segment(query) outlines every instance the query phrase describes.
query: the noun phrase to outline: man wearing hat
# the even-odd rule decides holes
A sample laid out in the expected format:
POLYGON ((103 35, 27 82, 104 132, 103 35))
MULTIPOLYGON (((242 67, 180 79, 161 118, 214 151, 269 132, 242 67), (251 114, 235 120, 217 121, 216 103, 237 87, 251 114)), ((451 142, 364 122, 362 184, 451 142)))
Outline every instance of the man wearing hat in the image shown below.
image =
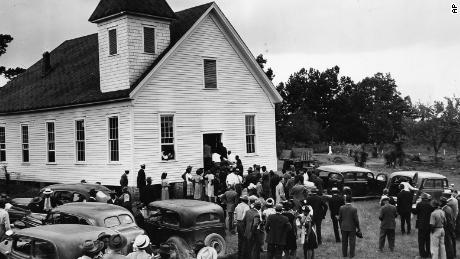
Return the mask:
POLYGON ((97 191, 93 188, 91 189, 90 189, 89 193, 89 197, 88 202, 97 202, 96 195, 97 197, 97 191))
POLYGON ((63 205, 61 204, 57 204, 60 202, 58 202, 53 198, 55 197, 51 197, 51 194, 54 192, 49 188, 47 188, 43 191, 44 197, 41 201, 41 205, 42 211, 47 212, 52 211, 50 210, 58 205, 63 205))
POLYGON ((222 195, 221 196, 221 201, 226 204, 226 208, 228 215, 228 227, 229 231, 233 234, 235 233, 234 226, 234 214, 235 208, 238 202, 238 195, 233 185, 231 185, 227 191, 222 195))
POLYGON ((136 250, 137 248, 137 251, 132 252, 126 256, 128 257, 126 258, 133 259, 150 259, 151 255, 146 252, 146 250, 149 246, 150 244, 150 240, 148 236, 146 235, 138 235, 135 239, 133 245, 133 249, 136 250))
POLYGON ((328 203, 329 203, 330 215, 333 225, 334 233, 336 241, 337 242, 341 242, 341 240, 339 230, 338 216, 340 207, 345 204, 345 201, 343 196, 339 194, 338 188, 334 186, 331 190, 332 196, 329 200, 328 203))
POLYGON ((144 199, 144 188, 146 185, 146 180, 145 167, 145 163, 141 163, 140 167, 141 167, 138 172, 137 179, 137 187, 139 191, 139 197, 142 202, 144 199))
MULTIPOLYGON (((456 222, 458 215, 459 210, 458 203, 458 199, 457 201, 456 197, 453 197, 453 193, 451 189, 447 189, 443 191, 443 196, 447 198, 447 204, 452 210, 453 216, 454 230, 456 229, 456 222)), ((454 255, 454 259, 456 256, 456 235, 455 231, 454 231, 450 234, 452 234, 452 244, 453 248, 452 248, 454 255)))
POLYGON ((206 246, 199 250, 199 251, 197 254, 197 259, 217 259, 217 251, 212 247, 211 247, 206 246))
POLYGON ((283 204, 276 204, 275 209, 276 213, 269 216, 266 223, 265 229, 267 233, 267 239, 266 237, 267 247, 267 258, 281 258, 286 245, 286 241, 288 232, 290 231, 292 227, 287 217, 286 217, 281 214, 283 210, 283 204))
POLYGON ((109 242, 109 250, 103 257, 103 259, 126 259, 127 257, 121 254, 123 249, 127 244, 127 240, 123 235, 117 234, 115 234, 110 237, 109 242))
POLYGON ((97 240, 102 242, 104 246, 103 247, 101 251, 101 254, 104 255, 107 251, 109 245, 110 237, 111 235, 105 232, 101 232, 98 236, 97 240))
POLYGON ((122 175, 120 179, 120 185, 123 189, 123 187, 127 187, 128 185, 128 178, 129 170, 125 170, 125 171, 122 175))
POLYGON ((244 230, 244 244, 245 242, 242 258, 254 258, 253 256, 256 249, 256 238, 257 238, 256 234, 257 228, 260 222, 260 216, 258 211, 261 207, 261 204, 259 200, 253 200, 249 202, 253 202, 251 206, 251 209, 246 212, 243 220, 242 227, 244 230))
POLYGON ((83 255, 77 259, 91 259, 98 255, 102 249, 103 249, 104 245, 101 241, 95 240, 97 241, 86 240, 81 247, 82 251, 83 251, 83 255))
POLYGON ((392 252, 394 251, 395 239, 395 231, 396 223, 395 219, 397 215, 396 207, 389 203, 389 197, 383 197, 382 201, 384 205, 381 207, 380 212, 379 218, 381 222, 380 226, 379 247, 379 251, 382 253, 385 242, 385 237, 387 237, 390 250, 392 252))
POLYGON ((238 236, 238 258, 242 258, 244 241, 244 233, 243 220, 246 213, 246 212, 250 210, 250 208, 248 204, 248 197, 249 196, 245 195, 240 197, 240 203, 236 206, 234 214, 234 217, 236 221, 236 224, 238 236))
POLYGON ((455 241, 455 231, 454 233, 455 227, 455 222, 453 211, 451 207, 447 204, 448 199, 444 196, 440 198, 442 210, 444 211, 445 218, 446 220, 444 225, 444 229, 445 235, 444 240, 446 252, 446 257, 447 259, 451 259, 455 258, 454 253, 454 245, 453 245, 455 241))
POLYGON ((430 241, 431 258, 434 259, 442 258, 446 258, 446 249, 444 241, 445 237, 444 225, 446 224, 446 219, 444 211, 440 207, 440 203, 436 199, 433 203, 434 211, 431 213, 430 218, 431 236, 430 234, 431 243, 430 241))
POLYGON ((404 189, 404 185, 401 184, 399 185, 400 191, 397 195, 397 211, 400 216, 400 220, 401 224, 400 225, 402 234, 406 233, 405 225, 407 225, 407 234, 410 234, 411 230, 411 219, 410 221, 412 207, 413 197, 413 195, 411 191, 407 190, 404 189))
POLYGON ((328 209, 328 207, 326 203, 318 194, 318 189, 314 188, 312 189, 311 190, 311 194, 307 199, 307 204, 311 206, 314 212, 312 220, 316 227, 318 242, 319 246, 322 243, 321 226, 323 218, 324 219, 328 209))
POLYGON ((431 197, 428 193, 421 193, 421 202, 417 203, 415 210, 412 212, 417 216, 416 223, 416 227, 418 230, 418 235, 419 257, 426 258, 431 257, 430 244, 430 216, 434 209, 430 203, 431 197))

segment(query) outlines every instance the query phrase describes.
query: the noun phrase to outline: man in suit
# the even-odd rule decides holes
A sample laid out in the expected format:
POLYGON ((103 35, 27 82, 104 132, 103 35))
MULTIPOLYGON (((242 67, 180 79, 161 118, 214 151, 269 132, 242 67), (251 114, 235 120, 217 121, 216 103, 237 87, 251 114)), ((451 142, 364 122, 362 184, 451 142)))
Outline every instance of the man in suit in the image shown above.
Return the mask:
POLYGON ((430 204, 431 196, 424 192, 421 196, 421 202, 418 203, 413 213, 417 216, 416 223, 416 227, 418 230, 418 235, 419 255, 423 258, 427 258, 431 257, 430 244, 430 216, 434 209, 434 207, 430 204))
POLYGON ((245 213, 242 223, 242 228, 244 231, 244 238, 243 253, 242 258, 252 258, 252 253, 255 247, 256 242, 255 242, 257 227, 260 222, 260 216, 258 211, 261 207, 261 204, 259 200, 255 200, 251 199, 250 202, 253 203, 250 210, 245 213))
POLYGON ((405 225, 407 225, 407 234, 410 234, 411 230, 411 221, 410 221, 413 198, 413 195, 411 191, 404 189, 404 185, 400 183, 399 187, 401 191, 397 194, 397 211, 400 216, 401 226, 401 230, 402 234, 406 234, 405 225))
POLYGON ((318 189, 314 188, 311 190, 312 194, 307 199, 307 204, 311 206, 313 210, 313 216, 312 220, 316 227, 318 241, 318 245, 322 243, 321 231, 321 227, 322 221, 325 217, 328 208, 326 203, 318 194, 318 189))
POLYGON ((385 237, 387 237, 389 245, 390 251, 393 252, 395 243, 395 231, 396 223, 395 219, 397 215, 396 207, 390 204, 389 201, 390 201, 389 197, 385 197, 382 199, 383 205, 380 210, 379 218, 381 222, 380 226, 379 249, 382 253, 385 242, 385 237))
POLYGON ((356 208, 351 204, 351 200, 352 200, 351 196, 347 195, 345 199, 345 205, 341 206, 339 210, 339 222, 341 227, 342 237, 342 252, 344 257, 348 257, 348 244, 350 247, 350 251, 349 255, 351 259, 355 256, 355 252, 356 232, 360 231, 359 220, 356 208))
POLYGON ((287 234, 291 229, 292 227, 287 217, 282 215, 281 213, 283 209, 283 205, 278 203, 275 207, 276 213, 268 216, 265 228, 267 235, 266 241, 267 243, 267 258, 270 259, 274 258, 281 259, 283 251, 286 245, 286 240, 287 234))
POLYGON ((143 163, 139 166, 141 167, 139 171, 138 170, 137 181, 137 187, 139 191, 140 200, 143 201, 144 199, 145 192, 144 188, 146 185, 146 179, 145 168, 145 164, 143 163))
POLYGON ((234 224, 234 214, 235 208, 238 202, 238 195, 233 185, 231 185, 227 191, 223 194, 221 196, 221 201, 226 204, 226 208, 228 215, 228 227, 229 231, 233 234, 235 233, 234 224))
POLYGON ((333 225, 333 226, 336 242, 341 242, 340 234, 339 231, 338 216, 340 207, 345 204, 345 201, 343 196, 339 194, 338 189, 336 186, 331 189, 332 195, 331 199, 329 199, 329 204, 330 214, 333 225))
POLYGON ((454 217, 454 213, 451 207, 447 205, 448 199, 444 196, 440 198, 442 210, 444 211, 445 218, 446 220, 444 226, 444 230, 445 234, 444 239, 446 253, 446 257, 447 259, 451 259, 455 258, 454 253, 454 249, 453 242, 451 241, 455 240, 455 235, 454 231, 455 227, 454 217))

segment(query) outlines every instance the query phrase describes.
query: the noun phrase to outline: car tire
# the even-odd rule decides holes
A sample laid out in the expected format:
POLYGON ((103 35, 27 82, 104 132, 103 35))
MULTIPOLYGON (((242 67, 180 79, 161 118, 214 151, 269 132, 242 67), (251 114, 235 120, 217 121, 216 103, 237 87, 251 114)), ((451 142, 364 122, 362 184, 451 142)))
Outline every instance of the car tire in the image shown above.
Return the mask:
POLYGON ((176 252, 177 256, 177 258, 190 258, 190 253, 191 249, 189 245, 185 242, 185 240, 179 237, 170 237, 165 243, 170 245, 172 250, 176 252))
POLYGON ((226 252, 226 242, 224 238, 220 235, 216 233, 212 233, 205 237, 204 244, 207 246, 212 247, 217 250, 218 257, 220 257, 225 256, 226 252))

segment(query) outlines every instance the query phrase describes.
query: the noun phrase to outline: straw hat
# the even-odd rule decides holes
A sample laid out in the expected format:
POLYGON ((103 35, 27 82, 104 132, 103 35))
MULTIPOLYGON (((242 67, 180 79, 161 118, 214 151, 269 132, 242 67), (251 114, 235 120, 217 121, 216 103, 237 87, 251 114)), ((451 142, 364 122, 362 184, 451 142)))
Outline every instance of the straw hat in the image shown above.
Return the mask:
POLYGON ((53 192, 50 188, 46 188, 43 192, 43 194, 46 194, 44 195, 48 194, 52 194, 53 192))
POLYGON ((150 243, 150 240, 148 236, 144 235, 138 235, 135 239, 133 246, 137 247, 142 249, 148 247, 150 243))
POLYGON ((214 248, 210 247, 204 247, 199 251, 197 255, 197 259, 217 259, 217 252, 214 248))

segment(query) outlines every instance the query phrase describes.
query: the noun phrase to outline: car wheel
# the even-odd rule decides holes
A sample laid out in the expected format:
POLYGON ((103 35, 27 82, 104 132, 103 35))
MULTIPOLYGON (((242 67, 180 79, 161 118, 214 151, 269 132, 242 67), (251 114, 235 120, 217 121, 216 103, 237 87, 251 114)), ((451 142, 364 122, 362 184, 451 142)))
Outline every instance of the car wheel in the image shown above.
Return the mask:
POLYGON ((226 242, 224 238, 220 235, 215 233, 211 233, 213 234, 210 234, 205 238, 204 243, 207 246, 212 247, 216 250, 219 257, 222 256, 224 256, 226 252, 226 242))
POLYGON ((185 241, 185 240, 179 237, 170 237, 166 242, 167 245, 168 243, 171 247, 171 250, 175 252, 177 254, 177 258, 190 258, 190 252, 191 250, 189 246, 185 241))

